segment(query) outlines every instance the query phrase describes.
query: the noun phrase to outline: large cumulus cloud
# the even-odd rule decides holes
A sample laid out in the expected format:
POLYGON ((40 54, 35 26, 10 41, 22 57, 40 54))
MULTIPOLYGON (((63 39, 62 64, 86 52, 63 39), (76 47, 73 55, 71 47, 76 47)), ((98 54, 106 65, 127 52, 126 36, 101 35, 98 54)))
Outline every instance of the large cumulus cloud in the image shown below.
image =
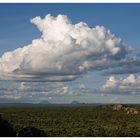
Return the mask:
POLYGON ((86 23, 82 22, 75 24, 71 23, 67 16, 63 15, 59 15, 56 17, 54 17, 49 14, 43 19, 36 17, 30 21, 35 24, 42 33, 41 38, 33 40, 31 44, 28 45, 10 52, 7 52, 2 55, 0 59, 0 80, 10 80, 33 81, 67 81, 76 79, 79 75, 86 72, 90 70, 100 69, 100 70, 109 68, 109 67, 117 65, 124 60, 126 56, 131 49, 129 46, 123 43, 121 39, 116 37, 108 30, 102 26, 95 26, 94 28, 90 28, 86 23))

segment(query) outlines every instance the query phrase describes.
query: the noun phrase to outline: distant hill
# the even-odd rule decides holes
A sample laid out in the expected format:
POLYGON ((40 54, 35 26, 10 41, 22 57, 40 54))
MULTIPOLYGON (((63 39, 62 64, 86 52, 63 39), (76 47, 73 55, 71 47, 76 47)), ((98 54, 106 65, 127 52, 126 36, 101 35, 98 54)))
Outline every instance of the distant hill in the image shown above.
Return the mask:
POLYGON ((82 103, 75 100, 70 103, 60 103, 62 104, 58 103, 60 104, 56 103, 51 103, 47 100, 42 100, 41 102, 37 103, 0 103, 0 106, 21 106, 19 107, 26 106, 31 106, 35 107, 40 106, 61 106, 59 107, 64 106, 92 106, 107 105, 111 105, 109 104, 94 103, 82 103))
POLYGON ((39 103, 42 104, 52 104, 47 100, 43 100, 39 103))
POLYGON ((80 104, 82 104, 77 101, 73 101, 69 104, 75 105, 80 104))

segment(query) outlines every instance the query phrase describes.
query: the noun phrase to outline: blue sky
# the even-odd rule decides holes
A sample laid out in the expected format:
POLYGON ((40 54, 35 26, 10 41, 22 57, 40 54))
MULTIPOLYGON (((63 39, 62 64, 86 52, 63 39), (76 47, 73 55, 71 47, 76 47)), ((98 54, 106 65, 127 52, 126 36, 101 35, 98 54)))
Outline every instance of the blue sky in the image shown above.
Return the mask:
MULTIPOLYGON (((33 17, 39 16, 43 18, 48 14, 55 16, 60 14, 67 15, 73 24, 78 23, 81 21, 86 22, 89 27, 94 27, 97 25, 102 25, 111 31, 116 37, 120 37, 123 41, 136 49, 132 56, 139 53, 139 47, 140 43, 139 39, 140 33, 140 17, 139 19, 140 11, 140 4, 62 4, 58 3, 54 4, 44 4, 0 4, 0 56, 5 52, 14 50, 17 48, 25 46, 31 43, 33 39, 40 38, 41 34, 37 27, 30 22, 30 19, 35 18, 33 17)), ((110 94, 104 93, 100 93, 98 90, 102 84, 104 84, 109 76, 103 76, 100 71, 91 71, 86 74, 81 75, 77 80, 68 82, 63 82, 64 85, 69 87, 73 93, 72 96, 61 96, 59 95, 47 96, 47 98, 42 97, 41 100, 46 99, 51 101, 49 102, 70 102, 76 100, 83 102, 134 102, 138 103, 139 101, 140 94, 132 95, 110 94), (94 94, 89 93, 85 94, 80 91, 79 95, 75 89, 75 85, 81 85, 84 84, 87 89, 84 90, 90 90, 94 94)), ((19 82, 15 82, 15 85, 8 82, 4 83, 1 91, 8 88, 10 84, 11 88, 8 89, 12 94, 21 83, 19 82)), ((25 95, 25 96, 16 102, 37 102, 37 98, 39 95, 33 97, 28 101, 29 97, 25 95)), ((119 77, 124 77, 129 75, 129 73, 122 75, 116 75, 119 77)), ((11 99, 6 100, 4 101, 11 101, 11 99)), ((139 71, 136 75, 137 76, 139 75, 139 71)), ((23 86, 29 85, 28 83, 23 86)), ((1 93, 2 97, 4 95, 1 93)), ((15 102, 15 100, 12 101, 15 102)))
POLYGON ((0 36, 1 40, 0 41, 0 54, 8 50, 12 50, 21 46, 29 44, 32 40, 32 39, 36 38, 40 36, 40 32, 38 30, 34 25, 30 23, 30 19, 36 16, 39 16, 44 17, 45 15, 50 13, 50 14, 54 15, 63 14, 68 15, 72 22, 76 23, 80 21, 85 21, 88 25, 93 26, 98 25, 102 25, 110 29, 115 35, 120 36, 123 40, 129 44, 135 46, 133 47, 139 48, 140 42, 139 44, 140 29, 139 27, 140 23, 140 19, 138 18, 140 13, 140 4, 62 4, 58 3, 60 4, 0 4, 0 19, 1 17, 0 26, 0 32, 1 30, 0 36))

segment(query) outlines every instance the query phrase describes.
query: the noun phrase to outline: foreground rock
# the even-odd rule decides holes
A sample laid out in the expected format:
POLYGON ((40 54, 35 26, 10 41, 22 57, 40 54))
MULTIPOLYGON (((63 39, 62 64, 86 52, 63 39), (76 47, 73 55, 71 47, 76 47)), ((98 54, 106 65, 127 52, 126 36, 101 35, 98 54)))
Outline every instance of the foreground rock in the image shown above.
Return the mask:
POLYGON ((18 135, 18 137, 45 137, 46 136, 44 132, 44 131, 34 127, 25 127, 27 128, 23 128, 22 131, 21 129, 18 135))
POLYGON ((15 137, 16 135, 16 133, 12 127, 12 125, 7 121, 2 118, 0 114, 0 137, 15 137))

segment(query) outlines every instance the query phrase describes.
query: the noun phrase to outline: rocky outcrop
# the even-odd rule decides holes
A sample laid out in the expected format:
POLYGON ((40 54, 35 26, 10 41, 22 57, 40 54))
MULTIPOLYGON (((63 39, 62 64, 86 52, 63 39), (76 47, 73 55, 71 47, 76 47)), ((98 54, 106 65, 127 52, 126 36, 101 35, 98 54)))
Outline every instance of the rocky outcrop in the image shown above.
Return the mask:
POLYGON ((134 108, 128 108, 127 110, 127 114, 138 114, 139 112, 134 108))
POLYGON ((134 114, 135 115, 140 113, 137 109, 130 107, 124 106, 126 105, 118 104, 114 104, 113 106, 113 110, 120 111, 120 110, 126 112, 126 114, 134 114))
POLYGON ((123 109, 125 107, 121 104, 114 104, 113 106, 113 110, 117 110, 118 111, 123 109))

